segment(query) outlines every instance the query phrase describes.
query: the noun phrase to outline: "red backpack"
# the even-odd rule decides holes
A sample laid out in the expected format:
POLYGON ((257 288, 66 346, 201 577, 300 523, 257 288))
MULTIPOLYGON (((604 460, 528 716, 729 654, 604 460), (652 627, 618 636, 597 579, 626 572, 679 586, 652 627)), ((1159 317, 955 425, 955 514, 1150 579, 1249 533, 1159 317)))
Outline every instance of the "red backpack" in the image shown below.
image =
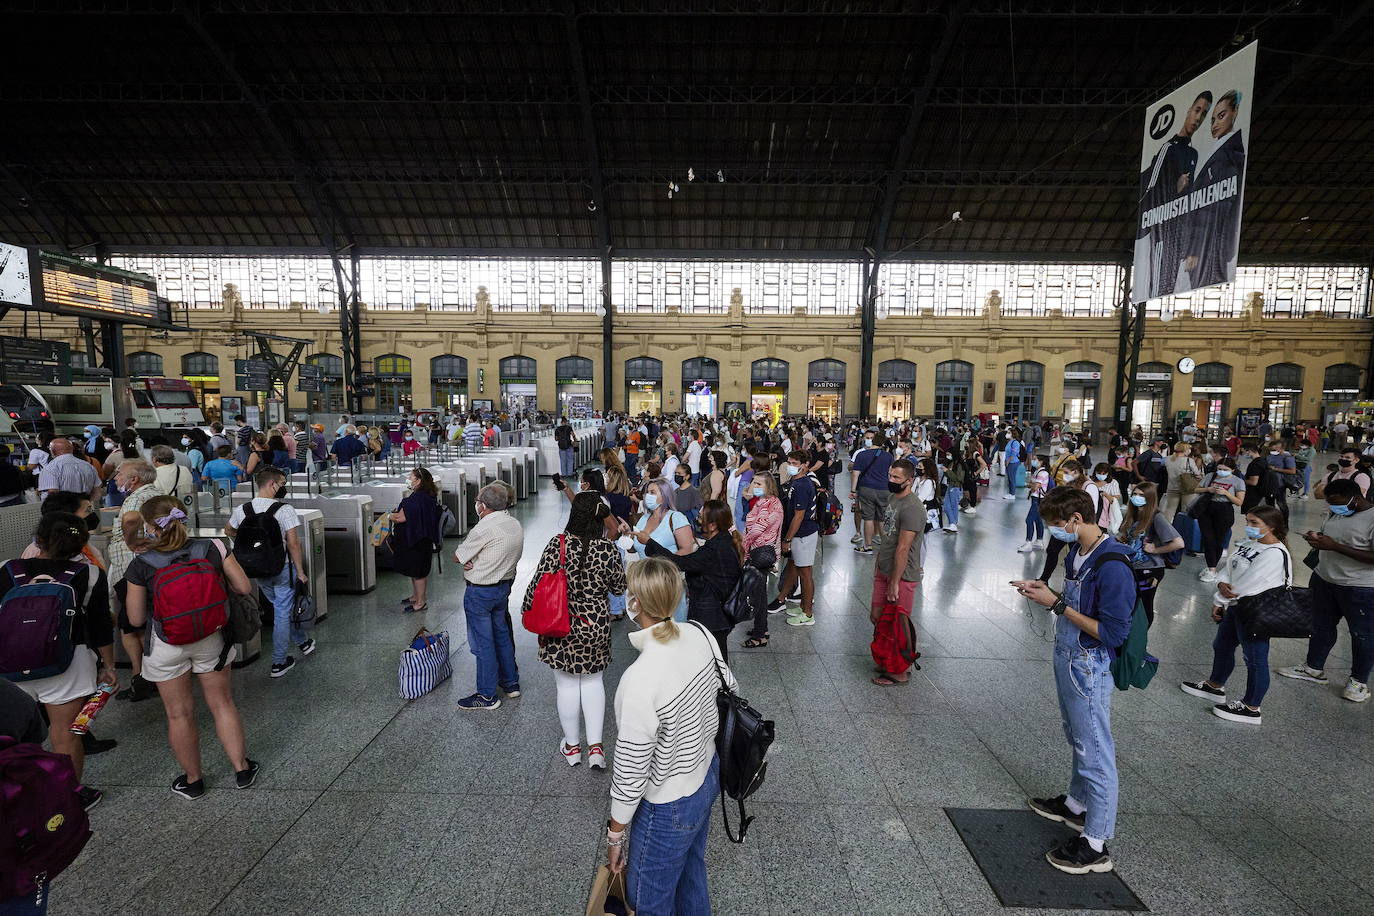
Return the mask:
POLYGON ((41 895, 41 885, 55 877, 75 860, 91 836, 88 817, 77 795, 78 784, 70 756, 45 751, 37 744, 17 743, 13 738, 0 736, 0 902, 23 896, 41 895))
POLYGON ((199 542, 180 552, 169 556, 144 554, 142 558, 156 569, 150 590, 152 597, 151 621, 160 639, 171 645, 187 645, 203 639, 225 627, 229 620, 228 599, 220 573, 206 557, 207 542, 199 542))
POLYGON ((913 666, 919 670, 916 631, 909 614, 899 604, 889 603, 883 607, 879 620, 874 629, 874 635, 870 647, 874 662, 889 675, 900 675, 913 666))

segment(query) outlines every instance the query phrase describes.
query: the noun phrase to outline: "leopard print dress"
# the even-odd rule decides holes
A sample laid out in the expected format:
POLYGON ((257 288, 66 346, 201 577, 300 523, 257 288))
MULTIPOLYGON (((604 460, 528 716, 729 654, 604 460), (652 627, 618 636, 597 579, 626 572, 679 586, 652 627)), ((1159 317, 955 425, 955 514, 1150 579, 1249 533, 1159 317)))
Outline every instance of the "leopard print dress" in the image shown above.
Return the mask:
MULTIPOLYGON (((623 594, 626 588, 625 568, 618 549, 612 541, 597 537, 588 543, 575 536, 567 535, 566 563, 571 611, 571 629, 568 636, 561 638, 540 636, 538 658, 554 669, 577 675, 600 672, 609 666, 611 656, 611 638, 608 593, 623 594)), ((530 610, 537 584, 544 574, 556 571, 559 566, 559 536, 554 536, 544 549, 523 601, 522 612, 530 610)))

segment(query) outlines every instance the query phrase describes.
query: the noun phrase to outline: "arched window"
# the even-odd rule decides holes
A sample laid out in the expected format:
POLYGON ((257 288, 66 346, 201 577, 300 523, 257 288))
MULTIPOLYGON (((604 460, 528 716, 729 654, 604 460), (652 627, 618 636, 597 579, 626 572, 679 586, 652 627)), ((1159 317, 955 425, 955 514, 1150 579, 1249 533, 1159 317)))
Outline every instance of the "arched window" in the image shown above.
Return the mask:
POLYGON ((1361 391, 1362 368, 1354 364, 1339 364, 1328 367, 1325 371, 1323 389, 1328 399, 1335 399, 1343 395, 1356 395, 1361 391))
POLYGON ((961 360, 951 360, 938 363, 936 369, 936 385, 934 405, 936 418, 949 421, 967 418, 970 410, 973 369, 972 364, 961 360))
POLYGON ((1006 381, 1008 385, 1019 384, 1033 384, 1038 385, 1043 383, 1044 369, 1043 364, 1033 361, 1020 361, 1009 364, 1006 371, 1006 381))
POLYGON ((131 377, 135 378, 152 377, 160 377, 164 376, 163 367, 163 360, 162 356, 152 352, 140 351, 128 355, 126 359, 128 371, 131 377))
POLYGON ((410 358, 396 354, 386 354, 376 358, 373 363, 373 373, 377 379, 376 386, 377 412, 382 413, 397 413, 410 410, 413 406, 412 385, 412 362, 410 358))
POLYGON ((435 379, 461 380, 465 385, 468 375, 468 362, 465 357, 450 355, 431 358, 431 376, 435 379))
POLYGON ((1066 379, 1085 380, 1083 373, 1096 373, 1100 376, 1103 367, 1100 363, 1089 361, 1078 361, 1069 364, 1065 367, 1066 379))
POLYGON ((1097 429, 1099 414, 1098 406, 1101 384, 1102 364, 1091 361, 1075 361, 1065 366, 1061 417, 1071 429, 1094 433, 1097 429))
POLYGON ((840 361, 831 359, 823 359, 810 362, 808 369, 808 383, 814 385, 818 383, 832 387, 837 385, 842 387, 845 381, 846 373, 846 364, 840 361))
POLYGON ((1289 363, 1273 364, 1266 369, 1264 383, 1264 409, 1266 417, 1273 426, 1277 428, 1292 425, 1297 419, 1303 384, 1303 367, 1289 363))
POLYGON ((321 370, 320 389, 317 395, 310 396, 312 409, 329 413, 343 413, 345 409, 343 377, 343 365, 341 356, 330 354, 313 354, 304 361, 309 365, 317 366, 321 370))
POLYGON ((1194 388, 1229 388, 1231 381, 1232 366, 1218 362, 1211 362, 1198 365, 1194 370, 1192 384, 1194 388))
POLYGON ((1024 422, 1039 420, 1044 372, 1043 364, 1033 361, 1021 361, 1009 364, 1006 371, 1005 416, 1024 422))
POLYGON ((786 387, 788 378, 788 362, 777 359, 761 359, 753 362, 751 368, 751 382, 756 386, 770 383, 778 387, 786 387))
POLYGON ((412 373, 412 363, 410 358, 395 354, 387 354, 374 359, 374 374, 380 378, 384 377, 401 378, 409 378, 412 373))
POLYGON ((183 355, 181 359, 181 370, 183 377, 196 376, 218 376, 218 357, 213 354, 202 352, 194 352, 183 355))
POLYGON ((537 380, 537 363, 535 359, 517 355, 501 359, 499 366, 501 381, 514 380, 533 382, 537 380))
POLYGON ((894 359, 881 362, 878 369, 878 384, 879 388, 887 387, 892 388, 914 388, 916 379, 916 365, 912 362, 901 359, 894 359))
POLYGON ((1157 383, 1166 383, 1172 379, 1172 368, 1168 363, 1160 362, 1147 362, 1138 365, 1136 375, 1138 380, 1157 383))
POLYGON ((720 371, 719 362, 713 358, 705 357, 698 357, 686 360, 682 364, 682 378, 684 387, 689 386, 699 380, 706 382, 713 388, 719 388, 720 371))
POLYGON ((464 357, 453 355, 443 355, 431 359, 431 384, 432 406, 462 412, 468 410, 468 360, 464 357))
POLYGON ((1301 389, 1303 372, 1301 367, 1291 363, 1282 363, 1269 366, 1266 370, 1264 385, 1265 389, 1301 389))
POLYGON ((640 357, 627 360, 625 370, 627 382, 637 379, 657 381, 662 381, 663 376, 662 369, 662 362, 658 359, 646 357, 640 357))
POLYGON ((559 384, 585 384, 594 378, 594 364, 590 358, 578 356, 568 356, 556 360, 556 376, 559 384))

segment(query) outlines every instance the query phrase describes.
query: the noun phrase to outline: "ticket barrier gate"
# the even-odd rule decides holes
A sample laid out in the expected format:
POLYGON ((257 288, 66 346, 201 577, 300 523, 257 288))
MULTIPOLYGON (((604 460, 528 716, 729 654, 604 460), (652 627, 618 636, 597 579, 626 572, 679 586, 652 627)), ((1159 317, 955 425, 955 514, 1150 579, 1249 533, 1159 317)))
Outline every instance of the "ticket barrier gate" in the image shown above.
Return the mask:
MULTIPOLYGON (((457 536, 466 535, 468 529, 469 495, 465 469, 452 464, 431 464, 425 466, 431 473, 440 492, 440 502, 452 512, 458 523, 457 536)), ((406 471, 404 476, 382 475, 374 482, 404 485, 410 471, 406 471)), ((475 491, 471 498, 475 502, 475 491)))
POLYGON ((537 494, 537 464, 539 449, 533 446, 518 446, 491 450, 488 454, 494 454, 507 457, 512 465, 512 475, 518 498, 525 499, 537 494))
POLYGON ((374 590, 377 578, 375 552, 371 540, 371 527, 374 516, 372 498, 363 494, 336 493, 323 495, 292 496, 287 499, 303 516, 306 512, 319 513, 321 521, 321 555, 324 561, 312 575, 313 593, 322 612, 321 597, 327 592, 362 594, 374 590), (313 587, 318 580, 320 587, 313 587))

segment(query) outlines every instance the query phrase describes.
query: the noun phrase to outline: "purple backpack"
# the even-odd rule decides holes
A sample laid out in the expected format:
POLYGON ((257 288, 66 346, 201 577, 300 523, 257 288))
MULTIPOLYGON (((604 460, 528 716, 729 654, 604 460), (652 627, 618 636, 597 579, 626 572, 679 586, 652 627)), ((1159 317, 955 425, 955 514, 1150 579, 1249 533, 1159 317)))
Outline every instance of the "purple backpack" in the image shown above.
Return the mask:
POLYGON ((15 681, 40 679, 64 673, 70 665, 74 652, 72 633, 77 607, 75 588, 71 584, 86 566, 73 561, 56 577, 47 575, 29 576, 23 560, 10 560, 4 567, 13 584, 0 600, 0 676, 15 681))
POLYGON ((88 817, 76 793, 79 785, 69 756, 44 751, 39 745, 18 743, 12 738, 0 736, 0 900, 35 894, 76 859, 91 836, 88 817))

